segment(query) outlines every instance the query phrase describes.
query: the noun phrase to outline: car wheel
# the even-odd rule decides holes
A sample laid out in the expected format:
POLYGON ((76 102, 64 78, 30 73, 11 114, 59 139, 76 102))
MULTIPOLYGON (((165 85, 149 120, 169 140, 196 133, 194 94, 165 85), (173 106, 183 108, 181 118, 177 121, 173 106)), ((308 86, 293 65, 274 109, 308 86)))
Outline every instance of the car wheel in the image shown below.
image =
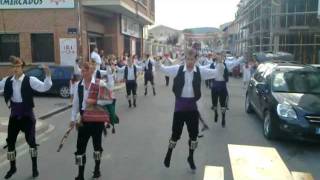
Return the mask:
POLYGON ((265 137, 268 139, 275 139, 277 136, 277 130, 275 124, 275 123, 272 119, 270 113, 271 112, 266 112, 264 116, 263 132, 265 137))
POLYGON ((249 95, 247 93, 245 103, 245 111, 248 113, 252 113, 253 111, 252 105, 251 104, 249 95))
POLYGON ((66 86, 62 86, 59 90, 59 93, 60 97, 65 98, 71 97, 70 96, 70 88, 66 86))

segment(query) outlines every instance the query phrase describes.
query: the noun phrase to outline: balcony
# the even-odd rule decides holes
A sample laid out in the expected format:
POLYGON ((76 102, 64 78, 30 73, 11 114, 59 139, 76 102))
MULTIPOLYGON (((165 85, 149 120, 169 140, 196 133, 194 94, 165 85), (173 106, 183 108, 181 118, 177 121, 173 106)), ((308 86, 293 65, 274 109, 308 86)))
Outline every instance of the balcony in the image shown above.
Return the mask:
POLYGON ((148 8, 137 1, 133 0, 82 0, 82 5, 86 7, 89 7, 105 11, 121 14, 132 18, 139 22, 140 24, 147 25, 154 24, 154 16, 150 16, 150 13, 148 13, 148 8))

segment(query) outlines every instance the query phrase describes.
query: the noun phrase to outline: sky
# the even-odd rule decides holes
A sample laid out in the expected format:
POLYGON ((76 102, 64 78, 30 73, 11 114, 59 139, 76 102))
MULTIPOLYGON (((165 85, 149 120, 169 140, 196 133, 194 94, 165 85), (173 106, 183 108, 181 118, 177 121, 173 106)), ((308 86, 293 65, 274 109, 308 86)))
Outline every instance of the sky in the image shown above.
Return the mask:
POLYGON ((235 14, 237 10, 237 5, 241 0, 155 0, 155 25, 163 25, 171 27, 175 29, 182 30, 186 28, 203 27, 214 27, 219 28, 219 26, 227 22, 234 20, 235 14))

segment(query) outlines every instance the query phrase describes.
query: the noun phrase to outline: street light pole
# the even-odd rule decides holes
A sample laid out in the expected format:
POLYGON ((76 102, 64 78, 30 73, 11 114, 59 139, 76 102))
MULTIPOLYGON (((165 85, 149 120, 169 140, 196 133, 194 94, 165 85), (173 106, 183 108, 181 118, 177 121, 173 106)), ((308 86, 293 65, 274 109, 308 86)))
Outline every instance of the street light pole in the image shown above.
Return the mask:
POLYGON ((81 38, 82 33, 81 22, 81 11, 80 7, 81 9, 80 5, 81 7, 81 3, 80 1, 82 0, 78 0, 77 3, 77 13, 78 29, 77 38, 79 46, 78 44, 78 52, 79 56, 83 56, 82 41, 82 36, 81 38))

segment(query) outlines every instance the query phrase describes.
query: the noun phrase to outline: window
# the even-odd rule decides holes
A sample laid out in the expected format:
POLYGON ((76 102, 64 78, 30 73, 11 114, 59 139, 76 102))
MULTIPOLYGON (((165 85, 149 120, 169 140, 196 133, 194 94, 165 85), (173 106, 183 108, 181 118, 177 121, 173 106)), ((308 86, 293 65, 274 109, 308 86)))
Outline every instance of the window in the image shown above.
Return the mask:
POLYGON ((19 39, 19 35, 17 34, 1 34, 0 37, 0 62, 9 62, 9 58, 11 55, 18 56, 19 58, 20 54, 19 39))
POLYGON ((147 6, 147 0, 139 0, 137 1, 146 6, 147 6))
POLYGON ((33 62, 54 62, 54 47, 53 34, 31 34, 31 40, 32 56, 33 62))
POLYGON ((28 76, 33 76, 41 80, 44 78, 44 71, 41 69, 37 68, 33 68, 28 70, 24 73, 28 76))

